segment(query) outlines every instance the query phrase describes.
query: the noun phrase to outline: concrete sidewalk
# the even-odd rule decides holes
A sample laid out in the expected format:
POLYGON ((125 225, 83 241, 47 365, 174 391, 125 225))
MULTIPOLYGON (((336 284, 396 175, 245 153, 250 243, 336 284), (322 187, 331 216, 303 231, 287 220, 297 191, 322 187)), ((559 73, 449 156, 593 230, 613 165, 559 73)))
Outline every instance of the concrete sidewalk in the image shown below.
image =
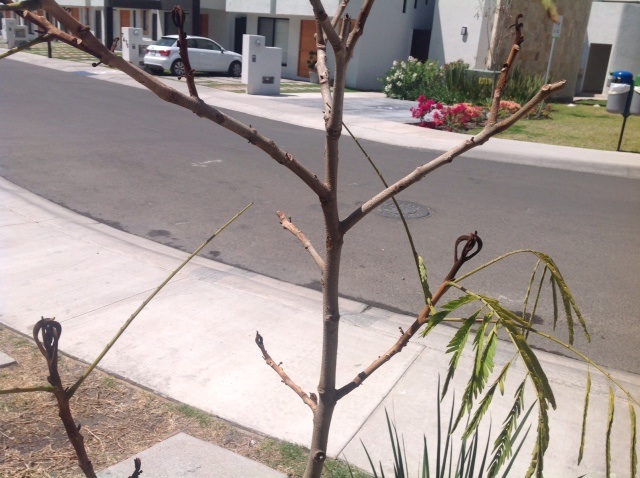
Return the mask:
MULTIPOLYGON (((311 431, 311 412, 265 363, 253 340, 257 329, 263 336, 268 351, 304 390, 315 391, 318 369, 322 304, 320 293, 197 257, 143 311, 102 363, 103 370, 240 425, 277 438, 303 444, 308 443, 311 431)), ((61 347, 64 352, 90 362, 152 290, 186 257, 185 253, 114 229, 53 204, 1 179, 0 184, 0 245, 2 249, 0 322, 26 335, 40 316, 55 316, 63 325, 61 347)), ((384 415, 388 409, 406 440, 408 461, 417 467, 423 432, 433 436, 436 422, 434 407, 438 375, 444 378, 450 357, 443 353, 453 330, 443 325, 427 339, 416 339, 358 389, 341 401, 334 416, 329 452, 367 470, 368 463, 359 440, 363 440, 373 457, 387 464, 391 456, 384 415)), ((607 382, 594 372, 586 457, 580 467, 575 466, 579 440, 586 367, 578 362, 540 351, 539 356, 550 377, 559 407, 552 415, 552 440, 547 457, 548 476, 604 475, 604 442, 608 397, 607 382)), ((344 384, 392 345, 398 337, 398 327, 406 328, 413 319, 350 300, 343 300, 338 384, 344 384)), ((614 470, 627 470, 629 442, 627 407, 619 400, 613 447, 614 470)), ((509 388, 504 399, 495 398, 491 414, 496 429, 511 405, 509 388)), ((616 371, 615 377, 640 396, 640 378, 616 371)), ((511 357, 513 350, 504 342, 496 356, 497 368, 511 357)), ((509 373, 513 389, 523 368, 519 366, 509 373)), ((465 385, 463 375, 453 381, 459 393, 465 385)), ((521 461, 517 477, 527 464, 528 450, 521 461)), ((469 353, 463 359, 469 366, 469 353)))
MULTIPOLYGON (((280 439, 308 445, 313 420, 310 411, 264 362, 253 338, 259 329, 270 354, 304 390, 315 391, 318 380, 322 300, 317 292, 197 257, 184 269, 143 312, 101 364, 106 371, 243 426, 280 439)), ((68 211, 0 178, 0 246, 4 252, 0 267, 0 321, 26 335, 40 316, 55 316, 63 325, 61 348, 68 354, 90 362, 143 300, 187 255, 179 251, 126 233, 68 211)), ((386 408, 406 440, 408 462, 417 469, 422 448, 422 435, 436 436, 435 392, 439 375, 445 378, 450 357, 444 352, 454 330, 443 325, 426 339, 416 339, 361 387, 341 401, 334 416, 328 452, 367 470, 369 465, 361 444, 362 439, 374 459, 389 466, 391 455, 385 420, 386 408)), ((588 441, 582 466, 576 466, 587 368, 579 362, 542 352, 538 353, 556 394, 559 409, 551 414, 552 439, 546 461, 547 476, 603 476, 608 395, 608 381, 593 372, 588 441)), ((396 342, 399 327, 406 328, 414 319, 346 299, 341 302, 342 314, 338 384, 347 382, 396 342)), ((494 140, 471 154, 491 156, 495 151, 511 153, 506 161, 640 178, 638 155, 494 140)), ((418 128, 399 123, 384 116, 380 94, 349 94, 349 103, 361 106, 346 112, 345 123, 361 138, 418 148, 447 149, 463 136, 418 128)), ((319 106, 310 105, 308 96, 270 98, 250 96, 203 88, 201 97, 219 107, 320 129, 323 125, 319 106)), ((22 61, 93 78, 141 87, 117 71, 19 53, 12 61, 22 61)), ((628 407, 618 399, 612 449, 614 469, 622 477, 628 469, 629 442, 628 407)), ((511 406, 512 391, 524 374, 521 365, 510 371, 510 385, 503 399, 496 397, 491 408, 494 436, 511 406)), ((523 476, 533 444, 533 429, 512 476, 523 476)), ((615 376, 636 395, 640 396, 640 378, 616 371, 615 376)), ((497 369, 514 354, 509 344, 502 344, 496 358, 497 369)), ((461 394, 466 376, 459 375, 452 383, 461 394)), ((466 353, 460 370, 469 370, 471 355, 466 353)), ((185 83, 167 80, 179 89, 186 89, 185 83)), ((442 406, 448 414, 449 401, 442 406)), ((220 224, 209 225, 213 232, 220 224)))

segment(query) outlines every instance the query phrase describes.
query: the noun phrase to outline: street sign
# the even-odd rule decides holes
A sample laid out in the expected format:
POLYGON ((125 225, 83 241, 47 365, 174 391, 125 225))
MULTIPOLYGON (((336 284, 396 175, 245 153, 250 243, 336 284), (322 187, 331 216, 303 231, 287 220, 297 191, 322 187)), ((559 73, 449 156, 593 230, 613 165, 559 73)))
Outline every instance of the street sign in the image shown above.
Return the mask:
POLYGON ((561 33, 563 18, 563 16, 559 15, 558 18, 558 22, 555 22, 553 28, 552 34, 552 38, 559 38, 561 33))

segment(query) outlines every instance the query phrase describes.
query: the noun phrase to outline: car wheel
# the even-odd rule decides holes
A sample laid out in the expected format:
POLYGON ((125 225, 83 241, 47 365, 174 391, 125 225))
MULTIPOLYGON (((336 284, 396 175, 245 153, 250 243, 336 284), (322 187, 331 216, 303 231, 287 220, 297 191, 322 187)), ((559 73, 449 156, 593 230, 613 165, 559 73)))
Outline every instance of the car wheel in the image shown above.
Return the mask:
POLYGON ((171 66, 171 72, 173 75, 180 76, 184 76, 186 72, 186 70, 183 61, 180 59, 176 59, 171 66))
POLYGON ((242 72, 242 65, 239 61, 235 61, 233 62, 232 62, 229 68, 229 75, 233 77, 240 77, 242 72))

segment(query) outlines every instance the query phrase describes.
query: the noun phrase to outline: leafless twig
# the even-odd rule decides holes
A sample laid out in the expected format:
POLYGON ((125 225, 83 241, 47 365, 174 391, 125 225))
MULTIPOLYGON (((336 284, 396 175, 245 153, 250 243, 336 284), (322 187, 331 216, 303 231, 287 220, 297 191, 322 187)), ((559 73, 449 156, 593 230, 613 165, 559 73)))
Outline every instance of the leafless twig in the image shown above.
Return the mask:
POLYGON ((310 396, 288 376, 284 371, 280 364, 276 363, 270 356, 265 347, 263 338, 257 331, 256 333, 255 342, 262 352, 264 360, 281 378, 283 383, 289 387, 302 399, 304 403, 308 405, 313 412, 315 412, 317 407, 317 399, 313 392, 310 396))
POLYGON ((287 218, 285 214, 281 211, 277 211, 277 214, 280 220, 281 225, 299 239, 302 244, 312 257, 320 269, 321 271, 324 267, 324 260, 317 252, 306 235, 291 222, 290 218, 287 218))

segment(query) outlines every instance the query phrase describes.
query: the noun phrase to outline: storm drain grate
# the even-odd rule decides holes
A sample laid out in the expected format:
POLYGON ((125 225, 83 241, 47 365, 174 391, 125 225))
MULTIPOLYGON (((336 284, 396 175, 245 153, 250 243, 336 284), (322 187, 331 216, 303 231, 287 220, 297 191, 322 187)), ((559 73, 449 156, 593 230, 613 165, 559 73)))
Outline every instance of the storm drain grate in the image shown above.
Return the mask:
MULTIPOLYGON (((398 201, 399 206, 402 213, 406 219, 414 219, 427 217, 431 215, 431 211, 427 207, 417 203, 408 201, 398 201)), ((384 203, 375 210, 376 213, 388 218, 399 219, 400 215, 393 201, 389 200, 384 203)))

